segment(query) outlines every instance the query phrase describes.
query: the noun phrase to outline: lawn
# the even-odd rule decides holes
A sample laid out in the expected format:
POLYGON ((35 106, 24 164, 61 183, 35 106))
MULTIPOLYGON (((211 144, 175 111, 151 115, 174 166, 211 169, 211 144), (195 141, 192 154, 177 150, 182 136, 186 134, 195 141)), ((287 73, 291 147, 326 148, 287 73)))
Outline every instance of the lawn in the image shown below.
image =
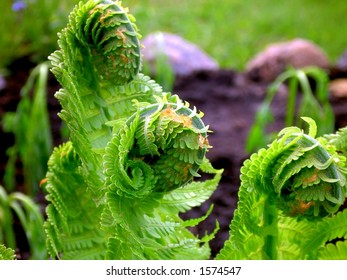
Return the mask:
POLYGON ((229 68, 243 69, 248 60, 268 44, 273 42, 287 40, 298 37, 309 39, 313 41, 325 50, 330 60, 333 64, 347 47, 347 39, 343 30, 347 30, 347 2, 343 0, 332 1, 300 0, 283 1, 265 0, 256 1, 224 0, 215 1, 211 0, 174 1, 156 0, 129 0, 122 3, 130 8, 130 10, 141 24, 140 32, 144 35, 157 30, 176 33, 198 45, 219 62, 222 67, 229 68))

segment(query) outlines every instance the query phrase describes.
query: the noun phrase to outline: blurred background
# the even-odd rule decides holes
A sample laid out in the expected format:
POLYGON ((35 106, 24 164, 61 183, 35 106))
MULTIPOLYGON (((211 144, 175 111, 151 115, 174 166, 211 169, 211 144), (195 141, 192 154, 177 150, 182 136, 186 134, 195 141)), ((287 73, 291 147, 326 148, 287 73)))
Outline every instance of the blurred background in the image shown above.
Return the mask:
MULTIPOLYGON (((220 66, 241 70, 247 61, 269 43, 286 40, 298 37, 305 38, 313 41, 325 50, 332 61, 336 60, 346 47, 346 38, 344 31, 347 27, 346 15, 347 11, 347 3, 343 0, 299 0, 285 1, 263 0, 258 1, 224 0, 217 1, 207 0, 174 1, 166 0, 126 0, 122 2, 136 18, 143 37, 155 31, 164 31, 177 34, 199 46, 219 62, 220 66)), ((55 49, 57 37, 56 33, 67 23, 67 16, 78 0, 5 0, 0 3, 2 14, 0 21, 0 68, 3 68, 15 59, 24 55, 30 55, 35 62, 44 60, 51 51, 55 49)))

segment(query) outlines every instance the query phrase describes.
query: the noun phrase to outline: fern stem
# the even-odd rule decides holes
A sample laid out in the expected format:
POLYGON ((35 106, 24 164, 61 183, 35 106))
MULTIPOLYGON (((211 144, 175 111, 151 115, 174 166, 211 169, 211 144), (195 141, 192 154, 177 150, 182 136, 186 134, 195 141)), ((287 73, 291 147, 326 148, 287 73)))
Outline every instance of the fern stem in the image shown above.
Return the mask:
POLYGON ((278 220, 278 212, 271 196, 268 196, 265 202, 264 207, 263 217, 264 217, 264 227, 266 234, 265 238, 264 239, 264 244, 262 252, 263 256, 263 260, 264 259, 274 260, 277 259, 277 246, 278 226, 277 228, 278 220))

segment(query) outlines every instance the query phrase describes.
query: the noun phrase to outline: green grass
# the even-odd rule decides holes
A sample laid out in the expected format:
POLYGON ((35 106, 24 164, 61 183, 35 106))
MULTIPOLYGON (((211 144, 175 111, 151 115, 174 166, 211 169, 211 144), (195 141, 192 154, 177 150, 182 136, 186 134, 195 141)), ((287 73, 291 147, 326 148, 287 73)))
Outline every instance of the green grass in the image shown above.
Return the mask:
POLYGON ((211 56, 217 60, 222 67, 241 69, 255 54, 263 49, 268 43, 287 40, 299 37, 311 40, 324 49, 333 64, 347 47, 347 39, 344 33, 347 28, 347 2, 343 0, 318 0, 296 0, 286 1, 264 0, 255 1, 243 0, 190 0, 180 1, 158 0, 123 0, 123 5, 129 7, 130 12, 136 17, 142 36, 158 30, 176 33, 188 40, 197 44, 211 56))

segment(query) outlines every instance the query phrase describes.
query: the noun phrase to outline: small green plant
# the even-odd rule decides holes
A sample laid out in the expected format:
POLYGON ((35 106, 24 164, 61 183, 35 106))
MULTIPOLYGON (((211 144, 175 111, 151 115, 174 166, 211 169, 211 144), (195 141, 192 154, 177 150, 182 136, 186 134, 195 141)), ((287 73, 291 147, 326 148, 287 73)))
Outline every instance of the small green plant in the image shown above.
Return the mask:
POLYGON ((24 192, 32 198, 38 193, 40 179, 44 178, 47 168, 47 162, 52 150, 52 143, 49 117, 47 109, 47 84, 49 65, 47 62, 39 65, 33 69, 28 79, 21 92, 21 99, 17 107, 16 112, 7 112, 2 119, 4 131, 15 134, 15 143, 12 147, 8 148, 7 153, 9 157, 5 170, 4 181, 6 187, 9 191, 13 191, 16 184, 15 177, 16 163, 19 156, 23 166, 24 188, 24 192))
MULTIPOLYGON (((29 197, 19 192, 15 192, 8 194, 4 188, 0 185, 0 244, 4 244, 10 248, 16 248, 17 241, 16 240, 15 231, 13 227, 15 216, 18 218, 23 229, 30 247, 31 259, 47 259, 47 253, 44 238, 45 238, 43 225, 44 219, 39 206, 29 197)), ((1 251, 3 247, 0 246, 0 257, 1 255, 1 251)), ((12 251, 6 251, 8 253, 12 255, 12 251)), ((3 250, 2 253, 6 253, 3 250)))
POLYGON ((255 121, 250 131, 246 145, 246 151, 249 153, 256 151, 272 141, 274 134, 266 134, 266 126, 274 119, 270 107, 272 101, 282 84, 288 80, 288 99, 285 120, 285 126, 289 127, 295 125, 302 127, 303 123, 300 117, 304 116, 314 119, 319 125, 317 132, 319 136, 333 132, 335 123, 334 114, 328 99, 329 95, 327 84, 328 78, 325 71, 316 67, 309 67, 302 69, 297 69, 291 68, 283 73, 269 86, 266 98, 256 114, 255 121), (301 88, 302 96, 298 110, 296 113, 297 94, 301 88), (311 87, 309 78, 313 79, 315 87, 315 93, 311 87))
POLYGON ((151 62, 143 62, 143 73, 154 77, 157 82, 161 85, 164 91, 169 92, 173 90, 175 78, 175 75, 173 67, 170 63, 168 55, 165 52, 165 44, 164 35, 162 32, 158 32, 153 35, 154 45, 153 49, 154 55, 154 62, 150 63, 151 62))

